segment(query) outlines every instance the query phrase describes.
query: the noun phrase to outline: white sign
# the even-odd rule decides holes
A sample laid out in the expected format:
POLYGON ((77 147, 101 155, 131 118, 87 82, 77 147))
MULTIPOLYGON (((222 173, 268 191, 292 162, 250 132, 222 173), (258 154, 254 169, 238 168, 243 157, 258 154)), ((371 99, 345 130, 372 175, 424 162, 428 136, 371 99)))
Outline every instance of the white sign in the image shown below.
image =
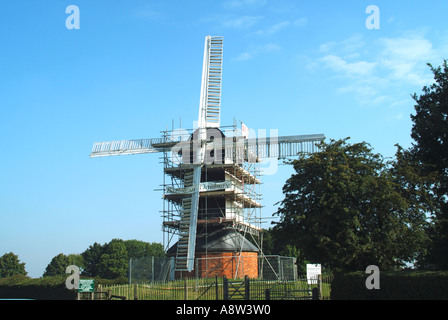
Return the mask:
MULTIPOLYGON (((199 191, 210 191, 223 189, 227 189, 232 187, 232 185, 231 181, 224 181, 222 182, 206 182, 200 183, 199 187, 199 191)), ((192 193, 196 191, 197 191, 197 186, 193 186, 184 188, 174 188, 167 186, 165 191, 169 194, 177 194, 192 193)))
POLYGON ((319 275, 321 275, 321 264, 307 264, 307 276, 308 284, 317 284, 318 276, 319 275))

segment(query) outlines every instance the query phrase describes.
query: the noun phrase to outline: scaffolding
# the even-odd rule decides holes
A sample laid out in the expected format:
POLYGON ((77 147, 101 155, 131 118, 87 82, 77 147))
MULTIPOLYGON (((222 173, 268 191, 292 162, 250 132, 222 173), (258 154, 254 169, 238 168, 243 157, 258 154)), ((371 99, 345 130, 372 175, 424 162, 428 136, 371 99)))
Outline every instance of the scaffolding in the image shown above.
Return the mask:
POLYGON ((164 168, 163 182, 160 186, 163 193, 163 207, 161 212, 162 218, 163 244, 165 251, 169 249, 180 236, 182 215, 184 208, 184 199, 192 192, 192 188, 199 188, 199 204, 197 222, 197 233, 204 236, 207 242, 208 234, 218 229, 227 228, 235 230, 259 243, 261 227, 260 159, 248 150, 247 146, 240 142, 246 138, 236 124, 232 126, 215 128, 207 131, 207 149, 201 167, 201 181, 198 187, 187 183, 189 174, 194 166, 193 160, 196 149, 202 146, 197 143, 198 129, 180 129, 166 130, 162 132, 163 141, 170 144, 177 143, 171 148, 165 148, 161 158, 164 168))

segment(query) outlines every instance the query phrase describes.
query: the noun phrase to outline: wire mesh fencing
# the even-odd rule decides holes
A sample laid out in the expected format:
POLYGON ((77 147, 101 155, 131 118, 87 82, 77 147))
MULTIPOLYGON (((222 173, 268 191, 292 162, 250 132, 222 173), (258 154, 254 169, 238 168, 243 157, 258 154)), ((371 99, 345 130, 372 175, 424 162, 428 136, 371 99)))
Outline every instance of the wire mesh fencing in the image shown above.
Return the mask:
MULTIPOLYGON (((186 277, 195 278, 209 278, 226 276, 228 278, 241 278, 250 273, 252 278, 257 278, 263 280, 297 280, 297 275, 296 258, 274 255, 260 255, 255 258, 255 272, 248 272, 254 267, 253 258, 249 257, 244 257, 237 255, 232 256, 218 257, 196 258, 194 263, 195 269, 186 277)), ((175 271, 175 257, 143 257, 141 258, 131 258, 129 262, 129 283, 143 283, 175 280, 179 276, 175 271)))

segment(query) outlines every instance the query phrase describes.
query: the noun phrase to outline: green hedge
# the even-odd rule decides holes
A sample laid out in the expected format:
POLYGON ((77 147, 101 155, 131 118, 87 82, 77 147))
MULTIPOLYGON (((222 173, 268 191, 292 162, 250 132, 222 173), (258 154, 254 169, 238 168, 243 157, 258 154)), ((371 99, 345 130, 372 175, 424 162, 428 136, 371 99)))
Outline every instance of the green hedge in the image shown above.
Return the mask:
POLYGON ((428 300, 448 300, 448 271, 434 272, 408 271, 398 271, 394 272, 380 272, 380 289, 367 290, 365 283, 369 275, 364 272, 342 273, 336 273, 331 285, 331 300, 338 300, 428 300))
POLYGON ((14 276, 12 277, 0 279, 0 299, 24 299, 47 300, 75 300, 77 295, 75 291, 66 289, 65 283, 66 277, 48 277, 36 279, 29 278, 25 276, 14 276))
MULTIPOLYGON (((21 275, 5 278, 0 278, 0 299, 24 299, 47 300, 75 300, 77 296, 76 290, 68 290, 65 283, 67 278, 66 276, 45 277, 43 278, 34 279, 21 275)), ((95 287, 99 284, 120 284, 127 283, 127 278, 122 277, 114 280, 95 279, 95 287)))

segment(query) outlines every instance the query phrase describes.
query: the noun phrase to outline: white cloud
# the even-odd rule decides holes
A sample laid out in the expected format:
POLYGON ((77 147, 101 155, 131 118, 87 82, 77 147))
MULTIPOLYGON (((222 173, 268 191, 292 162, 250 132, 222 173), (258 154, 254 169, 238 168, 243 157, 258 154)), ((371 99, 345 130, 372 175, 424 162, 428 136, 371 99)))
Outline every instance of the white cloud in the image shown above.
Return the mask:
MULTIPOLYGON (((343 94, 351 93, 360 104, 374 105, 387 103, 394 106, 397 101, 403 101, 403 91, 408 95, 418 88, 433 82, 433 76, 426 64, 431 61, 442 62, 443 56, 447 43, 440 42, 437 49, 425 35, 412 33, 406 36, 396 37, 384 37, 375 41, 367 43, 361 35, 355 35, 339 42, 328 42, 320 45, 318 51, 322 56, 311 62, 314 71, 317 65, 327 71, 326 75, 335 78, 339 86, 337 92, 343 94)), ((400 116, 393 119, 400 120, 400 116)))
POLYGON ((266 4, 266 0, 229 0, 224 2, 224 6, 230 8, 238 8, 250 6, 263 6, 266 4))
POLYGON ((373 62, 361 61, 353 62, 349 62, 337 56, 333 55, 328 55, 324 57, 323 56, 322 60, 327 68, 333 69, 334 71, 342 73, 345 75, 350 77, 367 76, 371 75, 377 63, 373 62))
POLYGON ((249 60, 253 58, 253 55, 247 52, 245 52, 241 53, 238 57, 237 56, 234 60, 240 61, 249 60))
POLYGON ((260 16, 239 16, 241 17, 230 18, 224 19, 222 22, 222 26, 225 28, 233 28, 240 29, 249 28, 255 25, 261 18, 260 16))
POLYGON ((280 22, 268 28, 263 30, 259 30, 256 32, 254 33, 261 35, 271 35, 285 28, 290 25, 290 22, 288 21, 282 21, 284 22, 280 22))
POLYGON ((429 40, 419 37, 413 37, 411 38, 383 38, 378 41, 378 43, 381 48, 378 58, 382 68, 388 70, 390 77, 399 80, 408 82, 422 86, 431 81, 426 64, 427 61, 434 59, 437 53, 434 49, 432 44, 429 40))
POLYGON ((242 61, 248 60, 253 58, 257 55, 264 53, 272 52, 276 52, 281 50, 281 46, 278 45, 274 43, 267 43, 267 44, 259 46, 250 46, 246 51, 242 53, 233 60, 242 61))
POLYGON ((286 21, 279 22, 271 26, 264 29, 261 29, 255 32, 253 33, 257 35, 269 36, 275 34, 280 31, 289 27, 302 27, 306 25, 307 24, 307 20, 306 18, 302 18, 291 22, 291 21, 286 20, 286 21))
POLYGON ((152 20, 163 16, 164 15, 160 12, 147 8, 142 8, 134 13, 133 16, 140 19, 147 19, 152 20))
POLYGON ((308 19, 306 18, 302 18, 295 20, 293 23, 294 26, 301 27, 305 26, 308 22, 308 19))

